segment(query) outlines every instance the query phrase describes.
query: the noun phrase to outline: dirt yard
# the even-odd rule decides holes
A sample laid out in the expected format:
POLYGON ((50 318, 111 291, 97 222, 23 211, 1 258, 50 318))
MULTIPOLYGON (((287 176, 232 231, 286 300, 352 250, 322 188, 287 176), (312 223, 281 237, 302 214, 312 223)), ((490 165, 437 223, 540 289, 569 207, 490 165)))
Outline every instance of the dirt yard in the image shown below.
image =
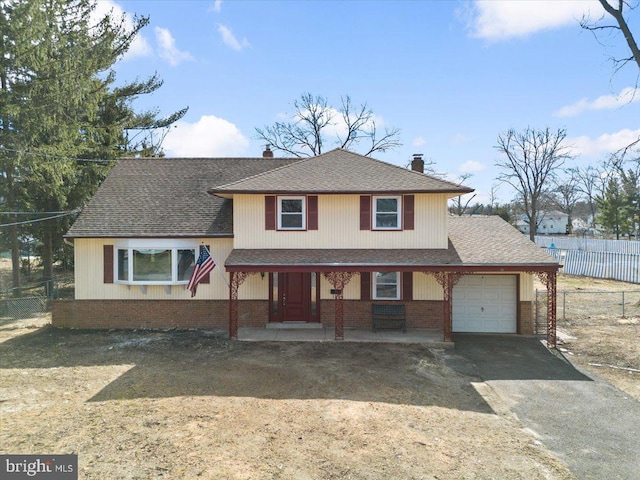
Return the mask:
MULTIPOLYGON (((496 413, 476 390, 472 379, 450 370, 439 362, 437 352, 422 346, 338 343, 254 343, 230 342, 214 332, 89 332, 53 329, 46 318, 22 320, 0 319, 0 453, 78 453, 81 479, 213 478, 218 479, 280 478, 285 479, 574 479, 568 469, 503 409, 496 413)), ((626 317, 602 313, 600 296, 588 296, 585 291, 640 290, 635 285, 560 276, 557 290, 582 292, 571 313, 558 323, 566 357, 640 400, 640 354, 638 306, 630 296, 626 317)))
POLYGON ((211 332, 88 332, 53 329, 42 320, 0 322, 0 447, 1 453, 78 453, 81 479, 211 478, 222 479, 573 479, 572 473, 510 415, 495 414, 468 379, 441 365, 432 351, 422 346, 342 343, 232 343, 211 332))
POLYGON ((640 288, 636 285, 620 282, 582 277, 559 275, 557 288, 559 292, 567 292, 567 295, 558 295, 558 318, 559 348, 570 361, 582 368, 603 378, 640 401, 640 288), (622 300, 621 291, 625 291, 625 317, 622 316, 622 300), (566 298, 565 319, 562 320, 563 311, 561 306, 566 298), (617 292, 619 293, 593 294, 588 292, 617 292))

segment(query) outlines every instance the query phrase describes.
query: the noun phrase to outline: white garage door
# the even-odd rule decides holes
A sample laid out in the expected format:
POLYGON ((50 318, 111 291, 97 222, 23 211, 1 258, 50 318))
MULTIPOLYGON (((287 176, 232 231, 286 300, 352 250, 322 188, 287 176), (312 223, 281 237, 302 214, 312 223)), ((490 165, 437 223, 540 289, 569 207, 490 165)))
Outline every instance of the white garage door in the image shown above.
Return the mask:
POLYGON ((453 332, 515 333, 517 332, 517 283, 515 275, 469 275, 461 278, 453 290, 453 332))

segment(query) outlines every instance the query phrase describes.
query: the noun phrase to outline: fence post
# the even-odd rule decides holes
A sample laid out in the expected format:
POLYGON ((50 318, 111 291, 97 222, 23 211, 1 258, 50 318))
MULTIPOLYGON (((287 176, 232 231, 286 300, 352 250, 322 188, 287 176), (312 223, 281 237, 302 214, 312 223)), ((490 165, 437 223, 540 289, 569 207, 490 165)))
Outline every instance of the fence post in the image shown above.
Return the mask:
POLYGON ((622 294, 622 318, 625 318, 625 293, 623 289, 622 294))
POLYGON ((535 292, 535 320, 534 318, 535 325, 535 329, 536 333, 540 333, 538 331, 538 290, 536 287, 535 292))
POLYGON ((566 321, 566 292, 567 291, 563 292, 563 321, 566 321))

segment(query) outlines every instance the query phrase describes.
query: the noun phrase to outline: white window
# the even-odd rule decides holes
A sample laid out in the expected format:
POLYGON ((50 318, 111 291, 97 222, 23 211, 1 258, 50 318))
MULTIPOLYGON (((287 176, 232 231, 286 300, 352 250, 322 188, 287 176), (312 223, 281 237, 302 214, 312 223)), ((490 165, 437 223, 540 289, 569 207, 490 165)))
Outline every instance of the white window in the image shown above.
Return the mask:
POLYGON ((400 289, 399 272, 375 272, 373 275, 373 298, 383 300, 383 299, 392 300, 400 299, 400 289))
POLYGON ((187 284, 195 265, 197 245, 193 241, 175 240, 140 240, 125 240, 116 244, 115 278, 118 283, 149 285, 156 285, 187 284))
POLYGON ((373 206, 374 210, 373 214, 374 222, 374 229, 391 230, 397 230, 401 229, 401 218, 400 214, 401 210, 401 197, 398 196, 394 197, 373 197, 373 206))
POLYGON ((305 197, 278 197, 278 229, 283 230, 304 230, 306 227, 305 204, 305 197))

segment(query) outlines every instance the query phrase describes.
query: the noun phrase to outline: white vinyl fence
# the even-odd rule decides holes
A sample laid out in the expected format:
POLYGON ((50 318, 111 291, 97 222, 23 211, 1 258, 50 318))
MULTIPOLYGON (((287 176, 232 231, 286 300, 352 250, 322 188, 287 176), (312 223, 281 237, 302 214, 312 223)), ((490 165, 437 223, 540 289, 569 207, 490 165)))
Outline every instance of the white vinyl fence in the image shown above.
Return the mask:
POLYGON ((566 250, 580 250, 594 252, 607 252, 622 253, 640 255, 640 241, 615 240, 597 239, 593 239, 574 237, 535 236, 535 242, 538 246, 549 248, 553 244, 557 249, 566 250))
POLYGON ((612 279, 636 284, 640 284, 640 255, 636 254, 629 254, 613 252, 598 252, 579 250, 566 250, 543 248, 546 252, 558 260, 564 266, 563 270, 566 274, 586 276, 597 278, 612 279))

